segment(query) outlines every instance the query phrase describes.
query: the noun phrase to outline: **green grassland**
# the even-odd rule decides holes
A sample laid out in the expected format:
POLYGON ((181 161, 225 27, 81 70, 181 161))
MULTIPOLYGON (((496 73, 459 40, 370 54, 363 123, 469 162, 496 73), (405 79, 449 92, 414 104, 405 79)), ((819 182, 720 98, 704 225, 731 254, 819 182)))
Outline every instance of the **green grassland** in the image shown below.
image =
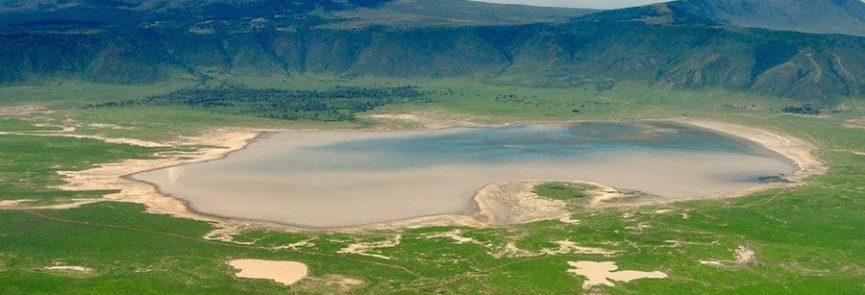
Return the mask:
MULTIPOLYGON (((593 290, 605 294, 862 294, 865 285, 865 161, 865 131, 842 127, 845 120, 865 117, 865 99, 845 98, 823 108, 839 112, 821 116, 784 115, 780 109, 804 102, 721 90, 689 91, 625 82, 610 87, 534 88, 491 84, 468 80, 386 80, 369 78, 303 77, 289 79, 225 77, 226 82, 256 88, 325 89, 342 84, 360 87, 414 85, 428 94, 429 103, 390 103, 374 111, 381 113, 419 112, 449 118, 470 118, 483 122, 694 117, 733 122, 788 133, 818 144, 817 156, 828 164, 831 170, 800 187, 773 190, 735 199, 694 201, 648 207, 594 210, 573 206, 572 219, 581 220, 575 224, 547 221, 516 226, 479 229, 467 228, 431 227, 353 234, 322 232, 291 233, 257 230, 241 232, 230 242, 203 239, 215 226, 209 223, 145 213, 142 205, 111 202, 99 203, 68 210, 0 210, 0 294, 313 294, 346 292, 362 294, 582 294, 582 277, 567 274, 567 261, 615 261, 623 270, 664 271, 669 279, 633 281, 593 290), (225 259, 254 258, 300 261, 310 266, 310 277, 289 288, 266 280, 235 279, 225 259), (401 235, 400 245, 369 251, 391 259, 336 253, 351 243, 388 240, 401 235), (539 255, 540 251, 558 248, 555 242, 564 240, 618 252, 613 257, 570 253, 539 255), (756 250, 757 261, 751 264, 707 265, 699 261, 732 261, 740 244, 756 250), (363 286, 342 289, 329 280, 334 274, 364 280, 363 286), (78 265, 94 269, 88 273, 44 270, 51 265, 78 265), (434 234, 455 231, 474 242, 460 243, 434 234), (523 256, 505 255, 509 243, 527 252, 523 256), (301 241, 310 243, 295 250, 274 248, 301 241)), ((78 90, 61 93, 68 83, 0 89, 0 105, 38 104, 47 106, 54 113, 0 119, 0 131, 15 131, 17 135, 0 135, 0 200, 27 198, 46 202, 99 195, 107 192, 63 192, 51 188, 62 181, 55 171, 78 170, 123 159, 152 157, 163 150, 105 143, 97 140, 30 136, 25 133, 58 129, 35 124, 78 124, 77 133, 154 140, 164 140, 214 127, 359 128, 379 125, 366 119, 344 122, 289 121, 221 113, 207 108, 152 106, 99 109, 81 108, 92 99, 111 101, 168 93, 188 85, 150 85, 125 89, 108 85, 75 85, 78 90), (132 129, 99 128, 92 124, 113 124, 132 129), (21 98, 43 93, 37 101, 21 98)), ((555 183, 541 186, 535 192, 550 198, 579 200, 586 188, 555 183)))
POLYGON ((47 202, 52 201, 61 201, 74 198, 98 197, 101 192, 77 192, 61 191, 50 188, 64 183, 56 175, 56 171, 84 170, 92 167, 99 163, 120 161, 125 159, 146 158, 158 149, 149 149, 126 145, 114 145, 91 139, 77 139, 54 137, 41 137, 21 135, 0 136, 0 144, 3 148, 0 160, 0 200, 28 199, 47 202))
POLYGON ((590 196, 585 192, 592 187, 589 185, 584 185, 559 182, 550 182, 535 187, 535 193, 550 199, 563 200, 569 201, 572 200, 584 200, 590 196))

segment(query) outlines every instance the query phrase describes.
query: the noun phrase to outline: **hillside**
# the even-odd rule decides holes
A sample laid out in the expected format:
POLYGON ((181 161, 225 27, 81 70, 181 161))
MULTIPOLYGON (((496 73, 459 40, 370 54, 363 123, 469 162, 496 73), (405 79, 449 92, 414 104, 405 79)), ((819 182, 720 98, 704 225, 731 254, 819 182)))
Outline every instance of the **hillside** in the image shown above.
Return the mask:
POLYGON ((832 33, 865 36, 865 3, 860 0, 758 0, 714 0, 710 1, 700 0, 683 0, 666 4, 671 9, 687 12, 696 15, 701 15, 714 20, 739 26, 816 33, 832 33))
POLYGON ((333 18, 344 19, 338 25, 343 27, 350 26, 378 25, 401 26, 420 26, 449 25, 454 26, 477 25, 505 25, 539 23, 563 22, 575 17, 586 15, 596 11, 587 9, 555 8, 518 5, 505 5, 458 0, 394 0, 377 7, 365 7, 357 9, 340 11, 333 14, 333 18))
MULTIPOLYGON (((10 84, 53 78, 73 78, 115 83, 149 83, 181 75, 205 77, 213 72, 228 72, 244 75, 294 75, 308 73, 350 76, 413 77, 471 77, 499 82, 548 87, 611 83, 633 80, 684 88, 716 87, 811 100, 862 95, 865 87, 865 38, 836 35, 821 35, 742 28, 721 23, 708 16, 678 9, 684 2, 603 12, 565 21, 567 15, 549 18, 555 22, 521 24, 530 21, 511 18, 516 13, 511 6, 450 1, 438 2, 400 0, 393 3, 370 1, 334 1, 330 7, 295 6, 293 16, 274 13, 273 7, 245 10, 243 15, 214 15, 204 6, 180 10, 162 5, 149 6, 156 14, 137 15, 142 3, 134 9, 116 8, 112 13, 148 18, 140 23, 131 24, 90 21, 83 17, 71 21, 67 19, 15 25, 8 18, 0 36, 0 82, 10 84), (197 18, 174 18, 180 12, 196 11, 197 18), (492 17, 482 12, 499 12, 492 17), (457 7, 474 10, 447 10, 457 7), (437 17, 439 21, 420 21, 437 17), (372 15, 395 17, 382 19, 372 15)), ((58 12, 51 10, 26 14, 31 18, 58 12)), ((532 17, 551 11, 543 8, 532 17)), ((178 5, 188 2, 169 2, 178 5)))
POLYGON ((55 23, 83 23, 128 26, 144 25, 159 22, 165 25, 178 25, 211 20, 227 21, 256 18, 318 19, 320 24, 329 23, 359 25, 382 24, 392 24, 422 26, 448 24, 518 24, 563 21, 595 11, 586 9, 550 8, 516 5, 502 5, 459 0, 340 0, 306 1, 255 0, 249 1, 227 0, 192 1, 188 0, 137 0, 115 1, 88 1, 84 0, 62 1, 50 0, 20 1, 0 1, 0 25, 8 27, 27 27, 55 23))

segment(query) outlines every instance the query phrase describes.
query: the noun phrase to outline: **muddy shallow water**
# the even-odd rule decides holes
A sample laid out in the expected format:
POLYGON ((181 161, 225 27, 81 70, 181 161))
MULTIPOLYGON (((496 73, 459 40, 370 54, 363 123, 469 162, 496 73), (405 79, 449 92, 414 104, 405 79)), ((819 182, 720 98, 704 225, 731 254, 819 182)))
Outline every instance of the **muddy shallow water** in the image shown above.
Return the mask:
POLYGON ((671 123, 576 123, 548 125, 519 125, 491 128, 463 128, 432 131, 388 132, 302 131, 268 134, 224 159, 150 171, 132 177, 158 185, 161 191, 187 201, 194 210, 206 214, 267 221, 310 227, 342 227, 369 224, 439 214, 469 214, 476 209, 472 198, 477 190, 489 183, 530 179, 585 180, 607 184, 621 189, 636 190, 668 199, 708 196, 758 185, 759 177, 793 173, 792 163, 756 145, 700 129, 671 123))

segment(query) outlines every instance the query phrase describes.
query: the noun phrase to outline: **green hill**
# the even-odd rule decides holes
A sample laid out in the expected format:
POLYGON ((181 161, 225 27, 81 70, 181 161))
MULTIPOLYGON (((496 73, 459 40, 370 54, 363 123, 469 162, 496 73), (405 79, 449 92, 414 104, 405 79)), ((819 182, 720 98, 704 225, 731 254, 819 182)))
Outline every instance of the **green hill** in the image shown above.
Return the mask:
MULTIPOLYGON (((148 83, 182 75, 206 76, 217 71, 242 75, 292 75, 308 73, 353 76, 414 77, 468 77, 499 82, 548 87, 611 83, 633 80, 684 88, 717 87, 812 100, 862 95, 865 84, 865 38, 839 35, 823 35, 741 28, 714 20, 714 16, 681 9, 683 2, 596 13, 580 17, 586 11, 540 8, 520 15, 519 6, 495 5, 458 1, 332 1, 278 8, 265 5, 269 1, 226 1, 192 2, 144 1, 154 13, 140 14, 145 4, 109 10, 111 16, 95 22, 82 16, 73 20, 56 18, 56 14, 64 9, 6 13, 0 35, 0 81, 9 84, 55 78, 73 78, 115 83, 148 83)), ((64 10, 91 9, 81 6, 64 10)))

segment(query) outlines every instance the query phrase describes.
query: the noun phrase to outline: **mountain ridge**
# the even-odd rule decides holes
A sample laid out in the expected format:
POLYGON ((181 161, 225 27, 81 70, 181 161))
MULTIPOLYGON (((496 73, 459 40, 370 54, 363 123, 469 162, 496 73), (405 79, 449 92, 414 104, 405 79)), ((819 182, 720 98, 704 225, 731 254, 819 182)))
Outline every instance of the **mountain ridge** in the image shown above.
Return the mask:
POLYGON ((721 22, 744 27, 748 27, 822 34, 827 33, 865 36, 865 2, 858 0, 762 0, 758 1, 748 0, 680 0, 672 2, 660 4, 676 10, 702 16, 721 22))
POLYGON ((483 21, 467 24, 444 22, 427 26, 355 22, 345 26, 345 14, 336 20, 317 14, 303 13, 294 17, 250 17, 185 21, 151 26, 136 26, 71 24, 33 28, 7 27, 0 30, 0 82, 10 84, 56 78, 77 78, 110 83, 147 83, 168 79, 179 74, 205 76, 212 71, 248 75, 271 75, 324 74, 345 76, 418 77, 470 77, 498 82, 553 87, 632 80, 691 89, 716 87, 809 100, 825 100, 842 96, 861 96, 865 90, 865 42, 865 38, 841 35, 826 35, 736 27, 673 6, 657 5, 601 12, 554 22, 496 24, 483 21))

